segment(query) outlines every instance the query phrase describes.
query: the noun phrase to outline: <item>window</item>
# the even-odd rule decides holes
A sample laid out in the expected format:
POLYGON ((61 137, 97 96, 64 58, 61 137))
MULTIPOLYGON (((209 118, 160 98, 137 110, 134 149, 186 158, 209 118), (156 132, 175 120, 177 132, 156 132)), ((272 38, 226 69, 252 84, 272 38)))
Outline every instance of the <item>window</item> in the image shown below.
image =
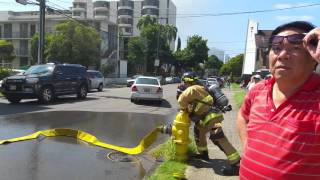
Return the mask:
POLYGON ((28 40, 21 40, 20 43, 20 55, 23 56, 28 56, 28 40))
POLYGON ((12 24, 4 24, 4 38, 12 38, 12 24))
POLYGON ((21 23, 20 26, 20 38, 27 38, 28 36, 28 24, 26 23, 21 23))
POLYGON ((31 37, 35 34, 36 30, 36 26, 37 25, 34 24, 30 25, 30 35, 31 37))
POLYGON ((149 9, 143 9, 142 11, 142 15, 157 15, 158 17, 159 13, 159 10, 157 9, 151 9, 147 8, 149 9))
POLYGON ((73 12, 73 16, 81 16, 81 12, 73 12))
POLYGON ((118 11, 118 15, 128 15, 133 16, 133 10, 129 9, 121 9, 119 10, 118 11))
POLYGON ((136 84, 146 84, 155 85, 159 85, 158 81, 156 80, 158 79, 144 78, 139 78, 136 80, 136 84))
POLYGON ((108 12, 106 11, 96 11, 95 14, 97 16, 108 16, 108 12))

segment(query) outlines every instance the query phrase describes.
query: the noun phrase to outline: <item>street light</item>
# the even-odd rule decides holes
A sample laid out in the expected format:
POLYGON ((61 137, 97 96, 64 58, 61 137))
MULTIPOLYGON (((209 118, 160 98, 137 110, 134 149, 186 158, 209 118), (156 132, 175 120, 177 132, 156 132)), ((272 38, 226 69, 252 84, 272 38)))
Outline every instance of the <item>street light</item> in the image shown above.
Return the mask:
POLYGON ((41 64, 43 58, 44 50, 44 44, 45 42, 44 37, 45 19, 45 10, 46 6, 45 4, 45 0, 36 0, 40 3, 36 3, 28 2, 28 0, 16 0, 17 3, 24 5, 31 4, 35 5, 39 5, 39 35, 38 52, 38 56, 37 63, 40 64, 41 64))

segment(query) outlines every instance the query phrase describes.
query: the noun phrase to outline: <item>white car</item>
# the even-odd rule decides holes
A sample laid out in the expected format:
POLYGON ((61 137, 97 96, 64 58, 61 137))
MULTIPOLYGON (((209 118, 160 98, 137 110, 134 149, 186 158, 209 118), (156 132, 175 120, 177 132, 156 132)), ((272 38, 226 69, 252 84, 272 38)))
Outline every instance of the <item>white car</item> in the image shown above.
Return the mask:
POLYGON ((131 79, 127 79, 127 87, 131 87, 134 82, 135 82, 136 78, 140 77, 138 76, 143 76, 141 75, 134 75, 131 79))
POLYGON ((137 78, 134 83, 131 87, 131 102, 136 102, 140 100, 151 100, 156 101, 160 103, 162 102, 163 94, 163 90, 160 83, 159 79, 155 77, 141 76, 137 78))
POLYGON ((218 85, 219 86, 220 86, 218 80, 215 78, 207 78, 207 83, 205 84, 209 87, 214 84, 218 85))
POLYGON ((102 73, 98 71, 92 70, 87 70, 87 73, 90 81, 89 84, 90 90, 95 89, 97 89, 100 93, 103 89, 104 85, 104 77, 102 73))

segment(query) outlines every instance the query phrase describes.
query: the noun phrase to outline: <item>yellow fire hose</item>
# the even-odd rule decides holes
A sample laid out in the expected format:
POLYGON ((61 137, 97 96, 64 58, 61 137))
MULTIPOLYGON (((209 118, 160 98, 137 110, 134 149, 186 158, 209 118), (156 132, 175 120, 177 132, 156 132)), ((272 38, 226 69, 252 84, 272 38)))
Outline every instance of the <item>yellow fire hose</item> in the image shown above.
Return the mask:
MULTIPOLYGON (((151 145, 155 141, 157 137, 157 133, 160 132, 171 134, 171 139, 175 145, 175 149, 176 153, 175 158, 179 161, 185 161, 187 158, 187 147, 190 141, 189 138, 189 130, 190 122, 187 112, 180 111, 176 116, 172 127, 161 126, 154 129, 142 139, 136 147, 130 148, 123 147, 105 143, 101 141, 96 137, 84 131, 65 128, 60 128, 45 130, 38 131, 32 134, 15 138, 3 140, 0 140, 0 145, 21 141, 29 140, 38 138, 40 136, 50 137, 61 136, 73 137, 96 146, 114 150, 128 154, 140 154, 151 145), (168 132, 164 131, 170 130, 168 132)), ((174 173, 173 176, 177 179, 185 179, 184 173, 174 173)))
POLYGON ((158 129, 156 128, 153 130, 142 139, 136 147, 130 148, 112 145, 101 141, 97 138, 91 134, 88 133, 80 130, 69 129, 65 128, 56 128, 58 129, 41 130, 29 135, 23 136, 16 138, 8 139, 4 140, 0 140, 0 145, 15 142, 28 140, 33 139, 35 139, 42 135, 46 137, 63 136, 73 137, 83 141, 91 144, 97 146, 110 149, 129 154, 139 154, 149 147, 156 139, 157 137, 158 129))

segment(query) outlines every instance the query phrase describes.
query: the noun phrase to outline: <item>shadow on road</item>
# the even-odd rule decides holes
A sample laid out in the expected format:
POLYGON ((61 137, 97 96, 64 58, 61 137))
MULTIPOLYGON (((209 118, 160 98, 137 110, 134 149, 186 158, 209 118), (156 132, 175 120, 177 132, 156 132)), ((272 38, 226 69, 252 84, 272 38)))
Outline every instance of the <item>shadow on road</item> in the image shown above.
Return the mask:
POLYGON ((227 160, 223 159, 211 159, 207 161, 202 160, 198 159, 190 159, 188 162, 188 164, 194 167, 199 168, 212 168, 215 173, 219 175, 223 176, 221 170, 223 166, 229 166, 227 160))
POLYGON ((121 99, 130 100, 130 98, 129 97, 125 97, 113 96, 99 96, 101 97, 108 98, 117 99, 121 99))
POLYGON ((170 103, 171 102, 166 101, 168 100, 163 99, 161 103, 160 102, 152 101, 143 101, 141 100, 137 102, 135 102, 135 104, 144 105, 158 107, 170 108, 172 107, 170 103))

